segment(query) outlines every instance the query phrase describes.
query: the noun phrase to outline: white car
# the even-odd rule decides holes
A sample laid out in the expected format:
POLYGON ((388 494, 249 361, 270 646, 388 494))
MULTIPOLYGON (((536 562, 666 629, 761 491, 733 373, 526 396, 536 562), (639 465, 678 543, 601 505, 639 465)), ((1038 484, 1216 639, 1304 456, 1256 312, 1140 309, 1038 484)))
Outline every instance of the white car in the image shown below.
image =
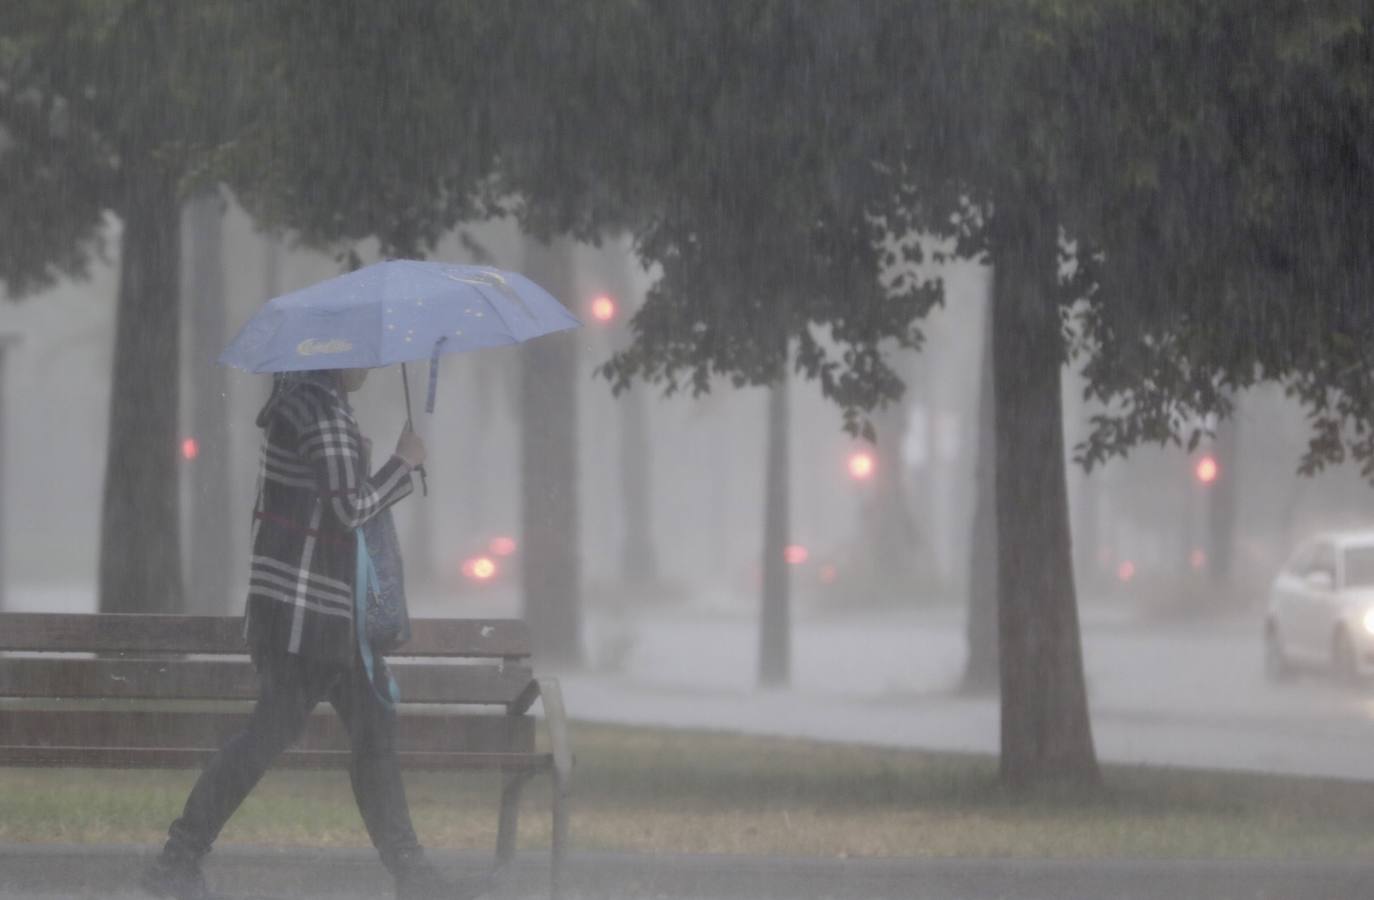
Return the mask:
POLYGON ((1301 545, 1276 578, 1271 588, 1264 632, 1266 673, 1275 681, 1291 675, 1296 668, 1325 668, 1347 683, 1356 683, 1374 671, 1374 530, 1324 534, 1301 545))

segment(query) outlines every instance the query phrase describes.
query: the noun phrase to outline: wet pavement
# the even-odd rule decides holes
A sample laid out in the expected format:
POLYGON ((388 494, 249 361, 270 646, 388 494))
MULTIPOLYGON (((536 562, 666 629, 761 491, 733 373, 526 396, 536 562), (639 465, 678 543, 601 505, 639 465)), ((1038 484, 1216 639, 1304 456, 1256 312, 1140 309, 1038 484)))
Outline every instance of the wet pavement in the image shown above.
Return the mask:
MULTIPOLYGON (((867 860, 714 856, 686 856, 585 852, 570 856, 564 896, 568 900, 987 900, 1352 900, 1374 896, 1374 865, 1307 861, 867 860)), ((290 851, 233 847, 217 849, 205 866, 212 889, 227 900, 355 900, 392 897, 388 878, 370 850, 290 851)), ((145 896, 133 887, 140 865, 152 848, 108 846, 8 846, 0 847, 0 896, 6 900, 51 900, 55 898, 129 900, 145 896)), ((519 856, 510 875, 491 896, 493 900, 522 900, 547 896, 547 857, 533 852, 519 856)), ((478 876, 490 858, 465 853, 435 855, 436 864, 456 878, 478 876)))

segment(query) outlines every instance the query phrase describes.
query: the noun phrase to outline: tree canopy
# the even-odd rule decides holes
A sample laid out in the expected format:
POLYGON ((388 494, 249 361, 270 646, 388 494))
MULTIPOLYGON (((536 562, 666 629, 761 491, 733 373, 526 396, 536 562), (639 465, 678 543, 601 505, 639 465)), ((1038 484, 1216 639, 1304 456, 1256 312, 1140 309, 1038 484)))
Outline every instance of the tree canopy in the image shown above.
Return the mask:
POLYGON ((442 0, 357 0, 342 4, 252 2, 233 7, 233 29, 244 36, 236 74, 250 117, 232 139, 214 146, 214 169, 262 225, 287 229, 308 246, 345 249, 364 239, 376 238, 383 256, 421 257, 457 224, 489 214, 484 191, 494 169, 496 148, 491 127, 493 84, 503 52, 498 17, 489 14, 485 4, 442 0))
POLYGON ((193 169, 196 149, 226 138, 229 76, 228 57, 212 50, 233 36, 224 32, 225 21, 207 10, 153 0, 81 0, 73 3, 12 3, 0 7, 0 180, 6 190, 0 208, 0 280, 14 298, 48 286, 60 276, 84 276, 92 259, 103 251, 104 216, 129 204, 129 179, 134 168, 154 165, 181 178, 193 169))

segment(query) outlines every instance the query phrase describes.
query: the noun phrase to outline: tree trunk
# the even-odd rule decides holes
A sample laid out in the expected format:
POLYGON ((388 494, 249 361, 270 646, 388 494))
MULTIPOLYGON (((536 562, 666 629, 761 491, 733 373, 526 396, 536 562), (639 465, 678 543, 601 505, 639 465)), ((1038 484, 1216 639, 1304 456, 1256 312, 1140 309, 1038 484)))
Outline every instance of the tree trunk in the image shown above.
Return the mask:
MULTIPOLYGON (((522 538, 520 543, 524 615, 530 625, 536 653, 542 662, 574 667, 582 663, 581 618, 581 572, 578 493, 577 336, 574 332, 542 337, 524 346, 521 397, 522 538)), ((571 247, 565 240, 549 245, 531 238, 526 241, 526 275, 568 304, 577 292, 571 247)))
POLYGON ((6 549, 8 542, 9 527, 13 519, 5 515, 6 508, 4 497, 8 467, 6 463, 5 452, 6 443, 5 426, 7 422, 5 412, 5 367, 6 357, 10 346, 18 341, 17 336, 0 332, 0 611, 4 611, 6 607, 7 580, 6 549))
POLYGON ((1017 197, 1020 202, 998 203, 994 224, 993 258, 998 270, 993 289, 994 400, 995 404, 999 629, 1001 660, 1001 775, 1005 784, 1020 787, 1054 780, 1096 784, 1099 778, 1088 713, 1070 545, 1061 392, 1063 341, 1057 300, 1058 242, 1056 218, 1048 205, 1017 197))
POLYGON ((623 550, 623 574, 627 585, 641 587, 655 583, 658 579, 657 553, 653 535, 651 467, 652 444, 650 438, 645 392, 648 387, 641 387, 622 394, 619 404, 621 412, 621 475, 624 507, 625 539, 623 550))
POLYGON ((179 384, 179 329, 180 219, 174 177, 151 164, 130 159, 125 199, 120 210, 123 219, 109 431, 101 527, 101 548, 99 568, 99 607, 102 612, 171 612, 184 610, 180 564, 177 421, 179 384))
MULTIPOLYGON (((1100 518, 1103 479, 1107 477, 1106 469, 1100 467, 1092 472, 1070 470, 1069 494, 1071 511, 1070 522, 1076 587, 1094 595, 1102 590, 1104 566, 1103 558, 1102 525, 1100 518)), ((1083 396, 1081 379, 1073 378, 1063 391, 1066 441, 1073 447, 1086 438, 1086 427, 1093 412, 1088 399, 1083 396)))
MULTIPOLYGON (((1237 400, 1232 415, 1218 423, 1213 451, 1218 467, 1218 478, 1206 489, 1208 512, 1207 522, 1206 571, 1214 588, 1225 588, 1232 576, 1235 545, 1238 461, 1239 404, 1237 400)), ((1221 600, 1226 595, 1219 591, 1216 599, 1221 600)))
POLYGON ((1075 573, 1078 586, 1086 586, 1091 593, 1100 589, 1102 584, 1101 529, 1099 510, 1103 472, 1085 473, 1080 483, 1077 501, 1077 515, 1072 520, 1074 531, 1075 573))
POLYGON ((765 686, 786 685, 790 679, 790 573, 785 554, 790 528, 790 447, 787 366, 785 362, 777 382, 769 389, 768 404, 762 572, 762 592, 759 637, 759 684, 765 686))
POLYGON ((239 508, 231 502, 229 466, 230 451, 229 408, 225 371, 216 361, 226 342, 226 297, 223 258, 223 220, 226 204, 217 189, 210 189, 193 196, 186 209, 189 266, 187 310, 190 321, 190 438, 196 442, 195 458, 186 461, 190 524, 187 612, 211 615, 226 615, 230 608, 231 567, 239 560, 234 552, 231 517, 239 508))
MULTIPOLYGON (((627 586, 642 587, 658 581, 658 560, 653 528, 652 503, 652 446, 649 429, 646 385, 623 392, 617 400, 619 419, 620 482, 624 536, 622 551, 622 575, 627 586)), ((616 318, 609 335, 618 346, 631 340, 627 323, 632 310, 637 304, 631 302, 635 289, 631 271, 633 256, 620 241, 602 255, 606 285, 617 306, 616 318), (608 252, 618 248, 621 252, 608 252)))
POLYGON ((968 561, 969 568, 966 619, 967 655, 962 687, 965 691, 978 693, 991 692, 997 688, 999 668, 998 637, 998 580, 999 558, 997 550, 996 487, 997 443, 994 396, 994 362, 992 350, 992 319, 990 310, 984 326, 983 357, 979 386, 976 458, 974 478, 974 505, 968 561))
POLYGON ((903 456, 903 444, 910 425, 910 396, 918 389, 924 392, 928 389, 927 366, 917 365, 920 359, 914 352, 904 351, 896 362, 898 374, 908 388, 903 397, 875 413, 876 444, 873 451, 877 463, 864 492, 861 514, 860 560, 873 579, 874 594, 884 603, 898 599, 911 600, 918 585, 924 587, 934 584, 936 567, 934 555, 913 510, 913 488, 923 511, 931 509, 934 457, 931 406, 926 404, 925 460, 913 486, 903 456))

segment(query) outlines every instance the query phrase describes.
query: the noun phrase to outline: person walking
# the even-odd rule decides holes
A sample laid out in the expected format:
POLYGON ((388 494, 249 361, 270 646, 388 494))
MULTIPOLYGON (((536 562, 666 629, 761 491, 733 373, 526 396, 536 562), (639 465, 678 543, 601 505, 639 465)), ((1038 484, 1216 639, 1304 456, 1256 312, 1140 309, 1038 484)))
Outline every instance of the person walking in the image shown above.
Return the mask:
MULTIPOLYGON (((424 442, 409 428, 402 429, 393 454, 368 477, 369 442, 362 437, 346 396, 364 384, 366 368, 277 373, 272 394, 256 420, 265 433, 253 527, 250 585, 245 616, 245 638, 260 680, 260 693, 245 729, 228 740, 199 776, 159 855, 145 869, 140 884, 154 896, 198 900, 209 897, 200 864, 225 824, 272 763, 299 736, 313 707, 326 698, 346 725, 351 741, 350 782, 367 832, 394 879, 398 900, 477 896, 480 886, 465 892, 441 876, 425 858, 412 825, 395 750, 395 711, 381 699, 362 664, 353 622, 356 552, 355 529, 412 492, 411 474, 426 458, 424 442)), ((376 658, 375 684, 388 681, 382 659, 376 658)))

